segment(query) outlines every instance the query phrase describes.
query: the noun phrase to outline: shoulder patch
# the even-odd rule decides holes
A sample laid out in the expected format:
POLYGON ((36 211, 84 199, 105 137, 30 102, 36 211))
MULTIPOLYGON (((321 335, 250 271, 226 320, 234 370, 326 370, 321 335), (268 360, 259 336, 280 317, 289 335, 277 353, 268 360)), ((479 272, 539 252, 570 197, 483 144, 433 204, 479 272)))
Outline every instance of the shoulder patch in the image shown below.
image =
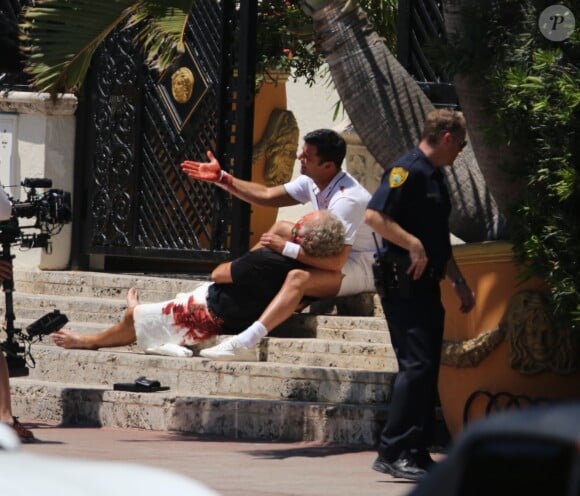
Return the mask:
POLYGON ((406 180, 409 174, 404 168, 400 167, 394 167, 391 171, 389 177, 389 184, 391 188, 395 188, 401 186, 406 180))

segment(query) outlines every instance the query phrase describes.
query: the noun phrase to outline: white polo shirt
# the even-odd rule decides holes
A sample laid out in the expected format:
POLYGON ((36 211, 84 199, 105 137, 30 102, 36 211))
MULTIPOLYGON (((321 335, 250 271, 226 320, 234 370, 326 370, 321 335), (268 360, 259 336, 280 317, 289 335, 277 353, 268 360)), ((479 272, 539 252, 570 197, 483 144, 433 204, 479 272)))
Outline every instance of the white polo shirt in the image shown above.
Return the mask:
POLYGON ((284 185, 288 194, 297 201, 303 204, 311 202, 315 210, 328 210, 343 222, 345 229, 345 245, 351 245, 352 249, 345 265, 342 269, 344 276, 338 296, 375 290, 372 269, 373 255, 376 248, 372 235, 372 230, 364 221, 364 214, 372 195, 353 177, 345 171, 340 171, 331 181, 324 190, 320 191, 312 179, 304 175, 284 185))
POLYGON ((294 199, 303 204, 311 202, 315 210, 328 210, 342 220, 345 228, 345 244, 352 245, 352 252, 374 252, 375 248, 370 227, 364 223, 364 215, 371 195, 355 178, 345 171, 340 171, 332 180, 322 192, 310 177, 303 175, 283 186, 287 192, 294 199))

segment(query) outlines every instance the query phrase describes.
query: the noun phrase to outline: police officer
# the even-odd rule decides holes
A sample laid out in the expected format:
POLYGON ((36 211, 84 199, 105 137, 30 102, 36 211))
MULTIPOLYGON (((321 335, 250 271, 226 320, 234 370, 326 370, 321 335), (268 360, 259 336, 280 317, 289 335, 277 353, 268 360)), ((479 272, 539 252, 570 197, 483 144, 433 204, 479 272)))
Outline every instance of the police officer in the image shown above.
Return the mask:
POLYGON ((461 113, 448 109, 437 109, 427 115, 420 144, 386 168, 381 184, 368 205, 364 221, 384 239, 380 258, 386 292, 381 298, 398 364, 399 371, 394 382, 387 421, 382 432, 377 456, 372 469, 415 481, 424 476, 433 462, 427 450, 431 436, 444 323, 444 311, 441 301, 439 282, 445 275, 451 280, 459 297, 462 311, 467 313, 473 308, 475 300, 452 255, 448 222, 451 204, 441 168, 452 164, 465 145, 466 129, 465 121, 461 113))

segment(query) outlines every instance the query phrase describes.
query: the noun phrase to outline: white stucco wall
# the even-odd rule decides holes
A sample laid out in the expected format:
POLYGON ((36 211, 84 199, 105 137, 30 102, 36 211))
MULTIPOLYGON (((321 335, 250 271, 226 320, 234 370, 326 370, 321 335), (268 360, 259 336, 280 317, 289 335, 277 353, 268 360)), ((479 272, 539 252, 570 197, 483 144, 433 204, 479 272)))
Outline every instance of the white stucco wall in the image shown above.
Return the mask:
MULTIPOLYGON (((341 105, 335 121, 333 119, 336 104, 340 99, 333 85, 328 85, 324 79, 318 84, 310 88, 303 82, 288 82, 286 88, 288 109, 293 112, 297 120, 301 137, 309 131, 320 128, 331 128, 341 134, 347 142, 347 154, 342 165, 343 169, 351 174, 373 194, 379 184, 383 173, 383 169, 365 147, 351 125, 348 118, 341 105)), ((294 221, 306 213, 312 211, 312 206, 308 204, 291 207, 280 208, 277 219, 294 221)), ((300 164, 297 160, 294 167, 293 178, 299 175, 300 164)))
MULTIPOLYGON (((72 192, 75 136, 75 119, 74 114, 78 100, 72 95, 64 95, 54 103, 48 94, 25 92, 8 92, 0 95, 0 114, 11 117, 14 125, 5 133, 4 140, 11 142, 10 156, 1 167, 10 167, 9 171, 3 170, 2 178, 9 181, 7 191, 15 199, 26 200, 26 191, 18 186, 24 178, 47 178, 52 180, 52 188, 72 192)), ((64 269, 68 267, 71 245, 71 224, 66 224, 60 233, 51 237, 51 253, 39 248, 25 250, 15 247, 13 252, 16 256, 14 263, 15 268, 64 269)), ((34 224, 35 219, 19 218, 19 225, 26 234, 33 234, 36 230, 25 228, 34 224)), ((37 189, 38 194, 44 193, 45 189, 37 189)))

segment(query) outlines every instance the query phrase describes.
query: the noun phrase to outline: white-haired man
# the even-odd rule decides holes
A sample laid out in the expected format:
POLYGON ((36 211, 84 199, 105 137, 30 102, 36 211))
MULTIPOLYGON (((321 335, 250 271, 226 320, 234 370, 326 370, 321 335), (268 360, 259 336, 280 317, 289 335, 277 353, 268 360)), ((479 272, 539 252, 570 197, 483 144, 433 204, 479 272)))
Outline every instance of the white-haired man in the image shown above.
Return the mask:
MULTIPOLYGON (((158 303, 140 304, 136 289, 130 289, 127 297, 128 307, 121 321, 103 332, 91 335, 83 335, 64 329, 53 333, 53 341, 61 347, 93 349, 131 345, 135 342, 148 354, 185 357, 193 354, 187 346, 193 345, 217 334, 234 331, 253 322, 261 313, 281 287, 289 271, 304 266, 299 262, 279 254, 269 248, 257 247, 233 261, 221 264, 212 272, 211 278, 213 282, 202 285, 191 292, 177 295, 174 299, 158 303)), ((297 243, 311 256, 320 258, 333 256, 342 249, 344 242, 344 230, 342 222, 328 212, 315 212, 305 216, 296 223, 291 240, 297 243)))
MULTIPOLYGON (((244 201, 264 206, 281 207, 310 202, 315 210, 327 210, 338 217, 345 226, 345 242, 340 253, 332 257, 309 257, 299 245, 288 241, 271 230, 262 236, 261 243, 280 253, 304 263, 308 267, 292 270, 276 296, 256 321, 240 333, 214 347, 202 351, 202 356, 216 360, 239 360, 255 354, 252 349, 269 332, 289 317, 304 296, 319 298, 350 295, 375 290, 372 270, 374 247, 371 230, 363 221, 370 194, 355 178, 340 168, 346 153, 346 143, 342 137, 330 129, 319 129, 306 134, 298 158, 301 164, 301 175, 296 179, 283 185, 270 187, 236 178, 221 169, 220 165, 211 152, 208 153, 209 162, 186 161, 181 164, 182 170, 193 179, 213 182, 244 201)), ((278 232, 284 223, 278 223, 275 227, 278 232)))

